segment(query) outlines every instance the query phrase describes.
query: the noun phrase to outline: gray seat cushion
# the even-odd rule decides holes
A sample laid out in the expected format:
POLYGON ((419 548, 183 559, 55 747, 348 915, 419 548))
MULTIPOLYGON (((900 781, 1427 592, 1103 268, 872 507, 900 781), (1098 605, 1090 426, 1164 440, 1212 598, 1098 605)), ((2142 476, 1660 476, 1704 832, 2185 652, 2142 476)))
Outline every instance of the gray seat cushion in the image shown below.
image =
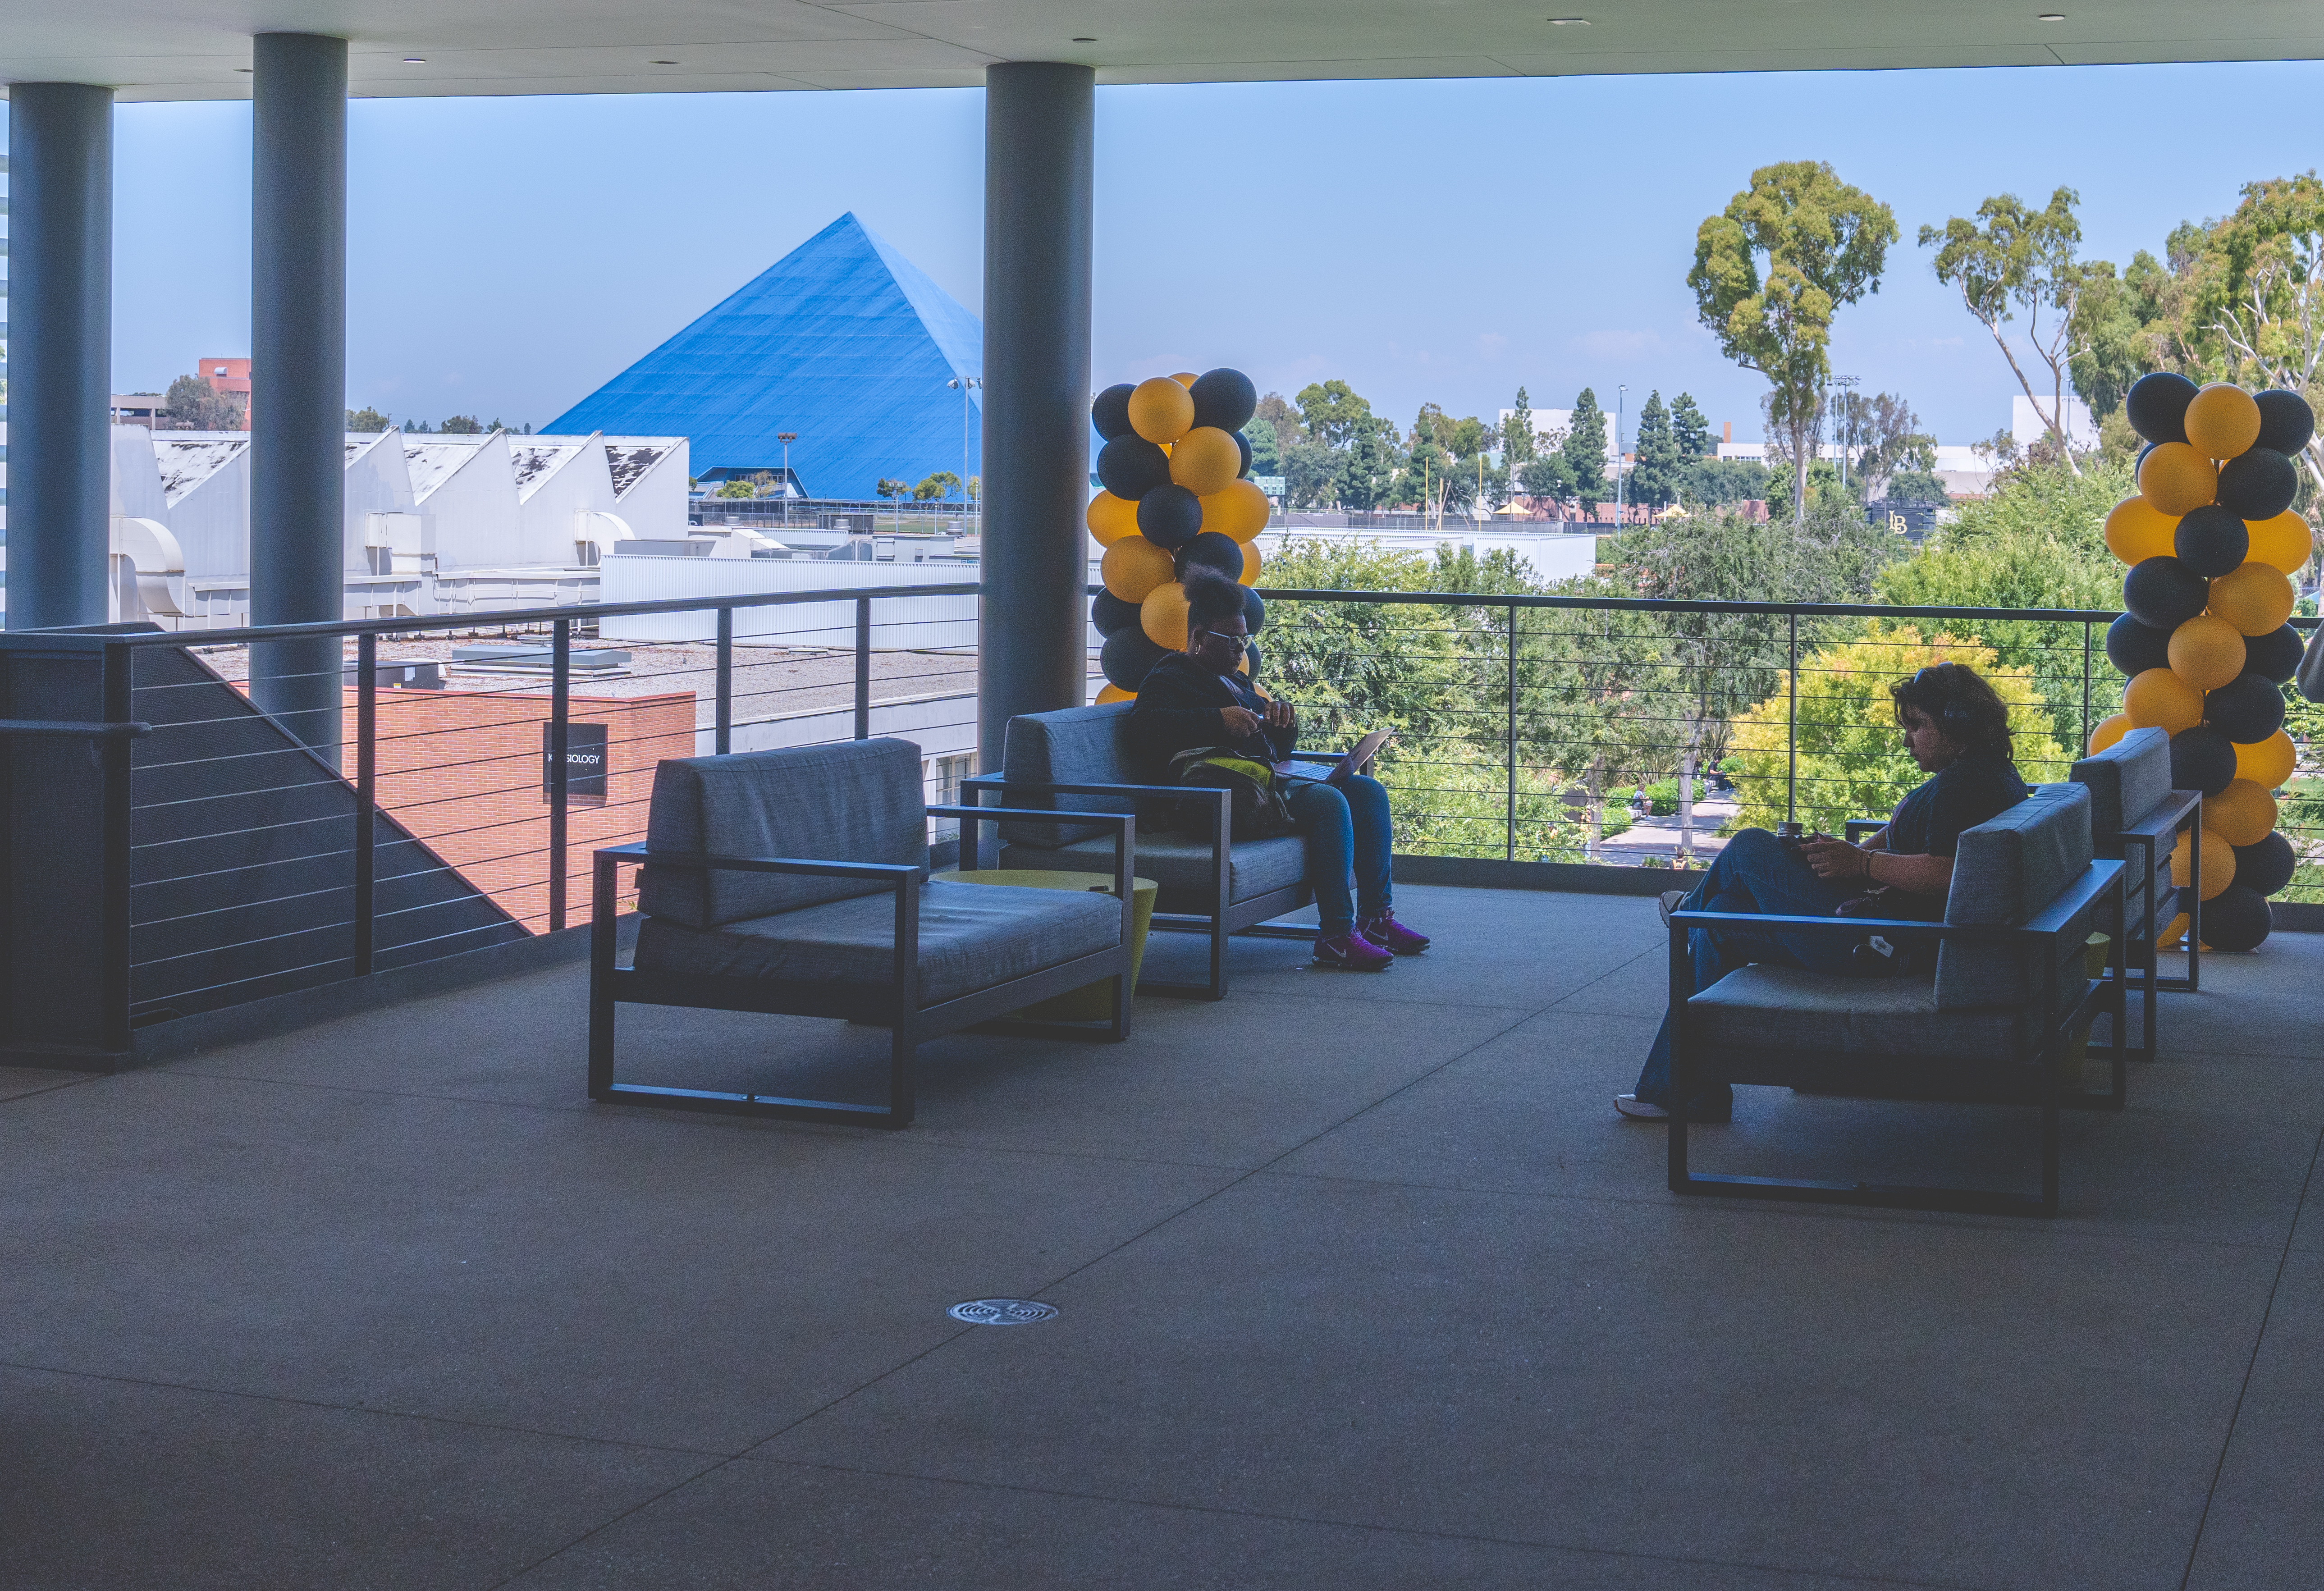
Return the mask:
MULTIPOLYGON (((1119 902, 1110 895, 961 884, 936 878, 921 887, 918 961, 922 1006, 939 1004, 1120 943, 1121 915, 1119 902)), ((731 978, 788 979, 884 988, 893 976, 894 898, 886 891, 879 895, 850 897, 698 931, 666 918, 648 916, 640 925, 634 963, 638 970, 731 978)))
MULTIPOLYGON (((1013 717, 1006 729, 1003 777, 1029 783, 1139 784, 1129 746, 1129 718, 1133 704, 1120 703, 1013 717)), ((1094 825, 1005 823, 1000 826, 1003 842, 1060 846, 1107 832, 1094 825)), ((1005 802, 987 801, 991 805, 1111 813, 1137 811, 1133 798, 1074 796, 1054 797, 1010 795, 1005 802)))
MULTIPOLYGON (((2024 924, 2084 874, 2092 858, 2089 792, 2084 786, 2043 786, 2036 796, 1961 833, 1947 902, 1946 923, 1960 925, 2013 925, 2024 924)), ((1939 1011, 2019 1007, 2033 998, 2044 973, 2023 945, 1977 945, 1947 942, 1939 952, 1934 994, 1939 1011)), ((2057 963, 2080 953, 2091 915, 2085 910, 2053 943, 2057 963)))
POLYGON ((2015 1060, 2035 1037, 2031 1007, 1941 1011, 1931 977, 1859 979, 1772 965, 1753 965, 1735 970, 1688 1001, 1686 1029, 1689 1044, 1778 1051, 1811 1050, 1864 1055, 1870 1062, 1885 1057, 1997 1062, 2015 1060))
MULTIPOLYGON (((901 864, 927 868, 927 843, 919 748, 898 739, 872 739, 831 745, 662 761, 657 768, 648 821, 648 851, 745 857, 901 864)), ((877 892, 889 899, 889 887, 877 881, 656 867, 650 862, 641 869, 641 910, 649 915, 693 929, 706 929, 820 903, 877 892)))
MULTIPOLYGON (((1215 908, 1212 843, 1166 830, 1140 828, 1136 836, 1136 874, 1157 884, 1157 910, 1209 914, 1215 908)), ((1305 845, 1301 837, 1292 836, 1232 843, 1229 856, 1230 902, 1240 902, 1297 885, 1306 878, 1305 845)), ((1114 865, 1111 836, 1056 849, 1013 843, 1001 849, 1000 867, 1065 869, 1111 874, 1114 865)))

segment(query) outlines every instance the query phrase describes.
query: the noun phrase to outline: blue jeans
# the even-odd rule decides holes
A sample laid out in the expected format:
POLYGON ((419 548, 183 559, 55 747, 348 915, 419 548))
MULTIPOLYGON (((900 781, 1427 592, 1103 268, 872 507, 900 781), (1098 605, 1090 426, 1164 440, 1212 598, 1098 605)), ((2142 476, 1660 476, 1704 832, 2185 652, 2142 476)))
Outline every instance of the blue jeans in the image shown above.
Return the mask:
POLYGON ((1336 786, 1318 782, 1295 781, 1285 792, 1286 804, 1305 843, 1308 874, 1314 891, 1321 927, 1326 936, 1347 933, 1360 914, 1365 919, 1388 913, 1391 907, 1392 825, 1388 796, 1382 785, 1368 776, 1355 775, 1336 786))
MULTIPOLYGON (((1747 829, 1734 835, 1678 909, 1829 917, 1840 904, 1863 892, 1860 882, 1823 879, 1803 860, 1784 851, 1775 836, 1766 830, 1747 829)), ((1841 936, 1753 933, 1743 929, 1689 929, 1693 992, 1703 992, 1737 968, 1755 962, 1832 972, 1853 970, 1852 943, 1841 936)), ((1641 1100, 1670 1108, 1671 1015, 1667 1012, 1634 1090, 1641 1100)), ((1695 1097, 1696 1105, 1723 1109, 1731 1099, 1731 1089, 1720 1085, 1695 1097)))

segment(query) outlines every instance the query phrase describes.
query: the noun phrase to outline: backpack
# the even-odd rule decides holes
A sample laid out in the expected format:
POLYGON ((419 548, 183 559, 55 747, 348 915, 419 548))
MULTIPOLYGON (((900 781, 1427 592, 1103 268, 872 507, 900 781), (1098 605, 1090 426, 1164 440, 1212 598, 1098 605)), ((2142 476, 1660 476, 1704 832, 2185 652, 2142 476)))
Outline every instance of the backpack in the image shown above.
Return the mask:
MULTIPOLYGON (((1273 770, 1267 765, 1225 747, 1198 747, 1181 751, 1170 759, 1171 782, 1182 786, 1229 789, 1231 793, 1231 837, 1238 841, 1273 838, 1295 832, 1295 824, 1281 796, 1277 793, 1273 770)), ((1210 837, 1211 809, 1208 804, 1180 803, 1177 826, 1184 832, 1199 838, 1210 837)))

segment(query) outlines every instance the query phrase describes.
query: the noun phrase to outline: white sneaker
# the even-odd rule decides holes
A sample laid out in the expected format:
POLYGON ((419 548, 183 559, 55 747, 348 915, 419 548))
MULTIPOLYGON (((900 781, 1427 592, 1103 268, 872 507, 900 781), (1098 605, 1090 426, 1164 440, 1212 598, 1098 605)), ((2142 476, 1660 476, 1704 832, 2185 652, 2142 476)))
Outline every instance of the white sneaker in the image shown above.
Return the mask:
POLYGON ((1670 890, 1662 893, 1658 898, 1658 907, 1663 925, 1667 928, 1672 913, 1679 908, 1688 892, 1682 890, 1670 890))
POLYGON ((1644 1120, 1668 1120, 1669 1115, 1667 1109, 1658 1105, 1641 1100, 1633 1092, 1614 1096, 1614 1104, 1618 1113, 1628 1118, 1644 1120))

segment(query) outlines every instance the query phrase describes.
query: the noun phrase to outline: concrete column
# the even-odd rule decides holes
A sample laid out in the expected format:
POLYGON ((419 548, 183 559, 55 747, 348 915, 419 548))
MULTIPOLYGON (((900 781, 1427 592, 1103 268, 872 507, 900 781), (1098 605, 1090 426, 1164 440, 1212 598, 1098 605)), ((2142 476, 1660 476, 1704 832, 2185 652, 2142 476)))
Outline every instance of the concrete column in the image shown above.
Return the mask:
POLYGON ((17 83, 9 88, 10 216, 8 318, 13 322, 7 400, 9 437, 6 625, 18 630, 106 622, 108 609, 112 90, 73 83, 17 83))
POLYGON ((1000 772, 1007 722, 1012 715, 1081 705, 1085 689, 1086 570, 1093 235, 1094 71, 1086 66, 1019 61, 988 68, 983 372, 982 616, 979 662, 980 767, 1000 772))
MULTIPOLYGON (((254 39, 254 103, 251 584, 252 620, 258 624, 337 621, 345 615, 342 543, 345 413, 346 186, 347 46, 345 39, 274 32, 254 39)), ((334 754, 341 733, 340 641, 328 639, 265 643, 253 649, 253 697, 309 745, 334 754)))

